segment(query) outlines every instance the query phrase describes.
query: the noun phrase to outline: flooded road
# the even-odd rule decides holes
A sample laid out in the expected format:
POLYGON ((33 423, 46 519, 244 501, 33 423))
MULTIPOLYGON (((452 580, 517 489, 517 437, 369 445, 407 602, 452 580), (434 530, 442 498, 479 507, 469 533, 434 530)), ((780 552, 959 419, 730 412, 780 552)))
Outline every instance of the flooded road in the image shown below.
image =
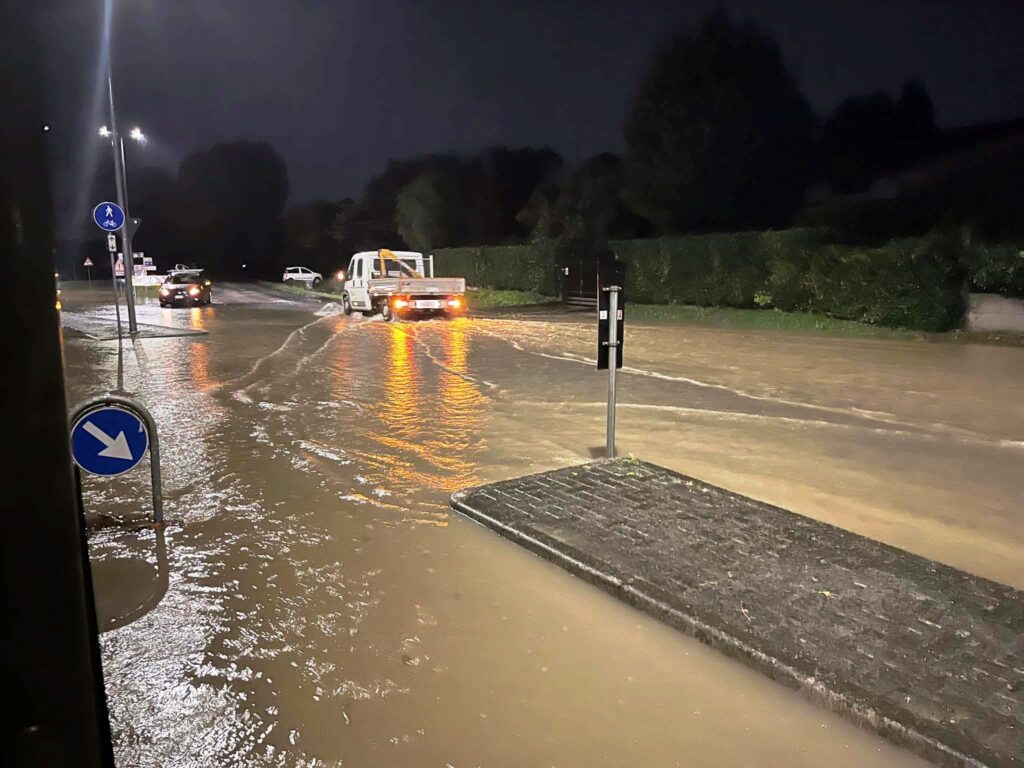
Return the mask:
MULTIPOLYGON (((139 320, 208 331, 208 335, 125 343, 121 365, 125 388, 140 395, 160 425, 168 529, 163 537, 106 526, 90 540, 116 753, 122 766, 483 766, 912 765, 914 759, 700 644, 648 618, 447 510, 447 497, 457 488, 585 460, 603 441, 604 378, 587 363, 595 346, 591 324, 480 319, 394 324, 335 315, 252 288, 215 290, 213 307, 177 310, 140 306, 139 320)), ((626 375, 621 376, 620 450, 1020 587, 1024 586, 1021 469, 1024 464, 1024 350, 993 347, 854 341, 826 337, 629 327, 626 375)), ((118 343, 70 338, 64 340, 71 401, 117 386, 118 343)), ((130 517, 148 509, 147 472, 140 470, 121 479, 85 481, 87 510, 130 517)), ((71 312, 109 313, 94 294, 68 289, 64 306, 71 312)))

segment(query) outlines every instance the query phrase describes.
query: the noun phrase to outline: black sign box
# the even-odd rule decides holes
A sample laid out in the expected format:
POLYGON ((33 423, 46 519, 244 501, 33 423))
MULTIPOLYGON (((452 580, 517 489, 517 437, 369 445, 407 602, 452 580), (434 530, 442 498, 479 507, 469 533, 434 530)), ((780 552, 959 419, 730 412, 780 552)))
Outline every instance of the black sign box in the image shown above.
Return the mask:
POLYGON ((611 285, 620 287, 617 299, 617 345, 616 368, 621 368, 623 364, 624 330, 624 310, 626 301, 625 290, 625 262, 609 261, 602 262, 599 274, 598 293, 599 300, 598 305, 598 349, 597 366, 599 370, 608 368, 609 346, 609 303, 610 293, 606 288, 611 285))

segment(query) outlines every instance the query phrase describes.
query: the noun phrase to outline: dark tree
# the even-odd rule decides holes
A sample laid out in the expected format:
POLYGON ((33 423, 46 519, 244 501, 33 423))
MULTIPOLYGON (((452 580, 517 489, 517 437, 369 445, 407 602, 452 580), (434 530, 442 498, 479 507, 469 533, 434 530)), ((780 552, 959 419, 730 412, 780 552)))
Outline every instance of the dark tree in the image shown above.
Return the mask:
POLYGON ((437 154, 392 161, 382 173, 370 180, 363 195, 356 204, 339 212, 330 230, 343 253, 404 244, 419 250, 450 245, 474 245, 521 240, 530 230, 516 219, 535 187, 561 167, 561 157, 551 149, 496 147, 469 158, 448 154, 437 154))
POLYGON ((215 145, 208 150, 187 155, 180 165, 175 206, 176 215, 183 224, 183 234, 194 256, 191 260, 221 275, 271 276, 281 265, 285 240, 282 216, 289 189, 286 165, 280 155, 267 143, 240 141, 215 145))
POLYGON ((287 238, 286 255, 287 266, 306 266, 326 274, 339 268, 344 260, 339 252, 338 244, 331 235, 331 228, 339 213, 353 204, 351 198, 336 202, 321 201, 290 207, 284 215, 284 225, 287 238))
POLYGON ((785 66, 777 43, 750 23, 734 23, 726 12, 715 12, 696 33, 680 37, 657 53, 647 70, 626 121, 627 202, 664 232, 702 231, 785 225, 799 206, 809 177, 814 123, 810 109, 785 66))
POLYGON ((498 243, 521 239, 529 233, 516 217, 528 202, 533 191, 545 180, 554 178, 562 168, 563 162, 561 155, 549 148, 521 147, 517 148, 496 147, 483 152, 470 163, 470 170, 468 203, 474 213, 473 226, 466 226, 463 239, 466 244, 498 243))
POLYGON ((935 111, 933 102, 925 86, 920 80, 913 79, 907 81, 903 84, 897 106, 900 121, 903 140, 918 141, 932 135, 935 130, 935 111))
POLYGON ((457 222, 461 202, 457 177, 441 168, 432 168, 423 171, 400 191, 396 199, 394 220, 398 233, 406 244, 416 250, 427 252, 436 247, 443 247, 450 244, 457 222))
POLYGON ((593 243, 600 249, 610 238, 629 238, 646 234, 647 223, 626 207, 622 200, 622 161, 614 155, 606 153, 591 158, 575 169, 536 187, 534 193, 518 217, 522 225, 530 229, 532 239, 575 239, 593 243))
POLYGON ((852 96, 844 100, 824 124, 821 143, 826 178, 837 193, 854 193, 866 191, 878 176, 912 164, 927 150, 929 140, 935 132, 933 104, 923 84, 912 79, 904 83, 898 103, 882 90, 863 96, 852 96))
POLYGON ((330 234, 336 241, 343 258, 356 251, 398 247, 401 242, 395 219, 397 199, 402 190, 421 174, 431 168, 443 163, 446 156, 432 155, 415 158, 391 161, 384 171, 371 179, 360 199, 352 205, 343 207, 336 216, 330 228, 330 234))
MULTIPOLYGON (((182 240, 182 226, 175 215, 176 181, 174 175, 162 167, 143 164, 145 157, 129 155, 128 191, 130 215, 142 219, 142 225, 133 237, 133 249, 153 259, 158 268, 167 269, 187 255, 187 246, 182 240)), ((113 169, 108 155, 104 153, 94 173, 89 196, 90 201, 117 200, 113 169)), ((90 218, 79 223, 81 235, 86 244, 86 252, 101 269, 106 267, 107 254, 104 234, 96 229, 90 218)))
POLYGON ((133 238, 133 250, 142 252, 153 259, 158 268, 164 271, 188 256, 188 248, 182 237, 181 225, 174 214, 174 204, 176 192, 176 181, 173 175, 163 168, 148 166, 134 171, 129 179, 130 214, 141 219, 142 224, 133 238))

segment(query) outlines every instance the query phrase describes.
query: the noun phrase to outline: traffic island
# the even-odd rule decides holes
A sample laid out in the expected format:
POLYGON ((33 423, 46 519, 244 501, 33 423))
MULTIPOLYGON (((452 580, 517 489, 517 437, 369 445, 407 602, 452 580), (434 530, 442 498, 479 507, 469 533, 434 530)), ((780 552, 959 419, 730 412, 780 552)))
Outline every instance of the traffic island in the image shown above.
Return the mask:
POLYGON ((456 492, 451 503, 456 510, 636 607, 664 621, 942 766, 1024 765, 1024 593, 651 464, 630 459, 608 459, 456 492))
MULTIPOLYGON (((118 340, 119 336, 115 318, 80 313, 64 312, 61 316, 62 328, 85 339, 96 341, 118 340)), ((146 339, 155 338, 167 338, 191 336, 202 336, 207 334, 207 330, 142 323, 137 323, 138 332, 136 338, 146 339)), ((120 338, 130 339, 126 320, 124 321, 120 338)))

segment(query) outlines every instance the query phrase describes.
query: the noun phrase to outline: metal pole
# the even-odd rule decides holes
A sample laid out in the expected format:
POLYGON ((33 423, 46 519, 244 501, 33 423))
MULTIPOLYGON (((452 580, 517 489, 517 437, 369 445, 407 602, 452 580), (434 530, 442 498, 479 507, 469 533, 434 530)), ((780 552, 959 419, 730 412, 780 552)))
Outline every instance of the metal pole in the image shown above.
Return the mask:
POLYGON ((619 286, 608 286, 609 298, 608 372, 609 370, 606 439, 606 458, 616 458, 615 430, 616 426, 616 373, 618 354, 617 322, 619 286))
POLYGON ((133 337, 138 333, 134 300, 134 289, 133 282, 134 260, 132 246, 131 220, 128 206, 126 177, 124 159, 124 144, 117 128, 112 73, 112 50, 108 49, 107 64, 108 87, 110 118, 110 126, 115 168, 115 179, 117 191, 118 203, 124 213, 125 221, 121 231, 122 246, 125 262, 125 275, 126 303, 128 318, 129 332, 133 337))
POLYGON ((120 306, 118 299, 118 288, 116 280, 116 257, 114 253, 110 253, 113 292, 116 316, 117 320, 118 338, 121 339, 122 335, 122 328, 120 306))

